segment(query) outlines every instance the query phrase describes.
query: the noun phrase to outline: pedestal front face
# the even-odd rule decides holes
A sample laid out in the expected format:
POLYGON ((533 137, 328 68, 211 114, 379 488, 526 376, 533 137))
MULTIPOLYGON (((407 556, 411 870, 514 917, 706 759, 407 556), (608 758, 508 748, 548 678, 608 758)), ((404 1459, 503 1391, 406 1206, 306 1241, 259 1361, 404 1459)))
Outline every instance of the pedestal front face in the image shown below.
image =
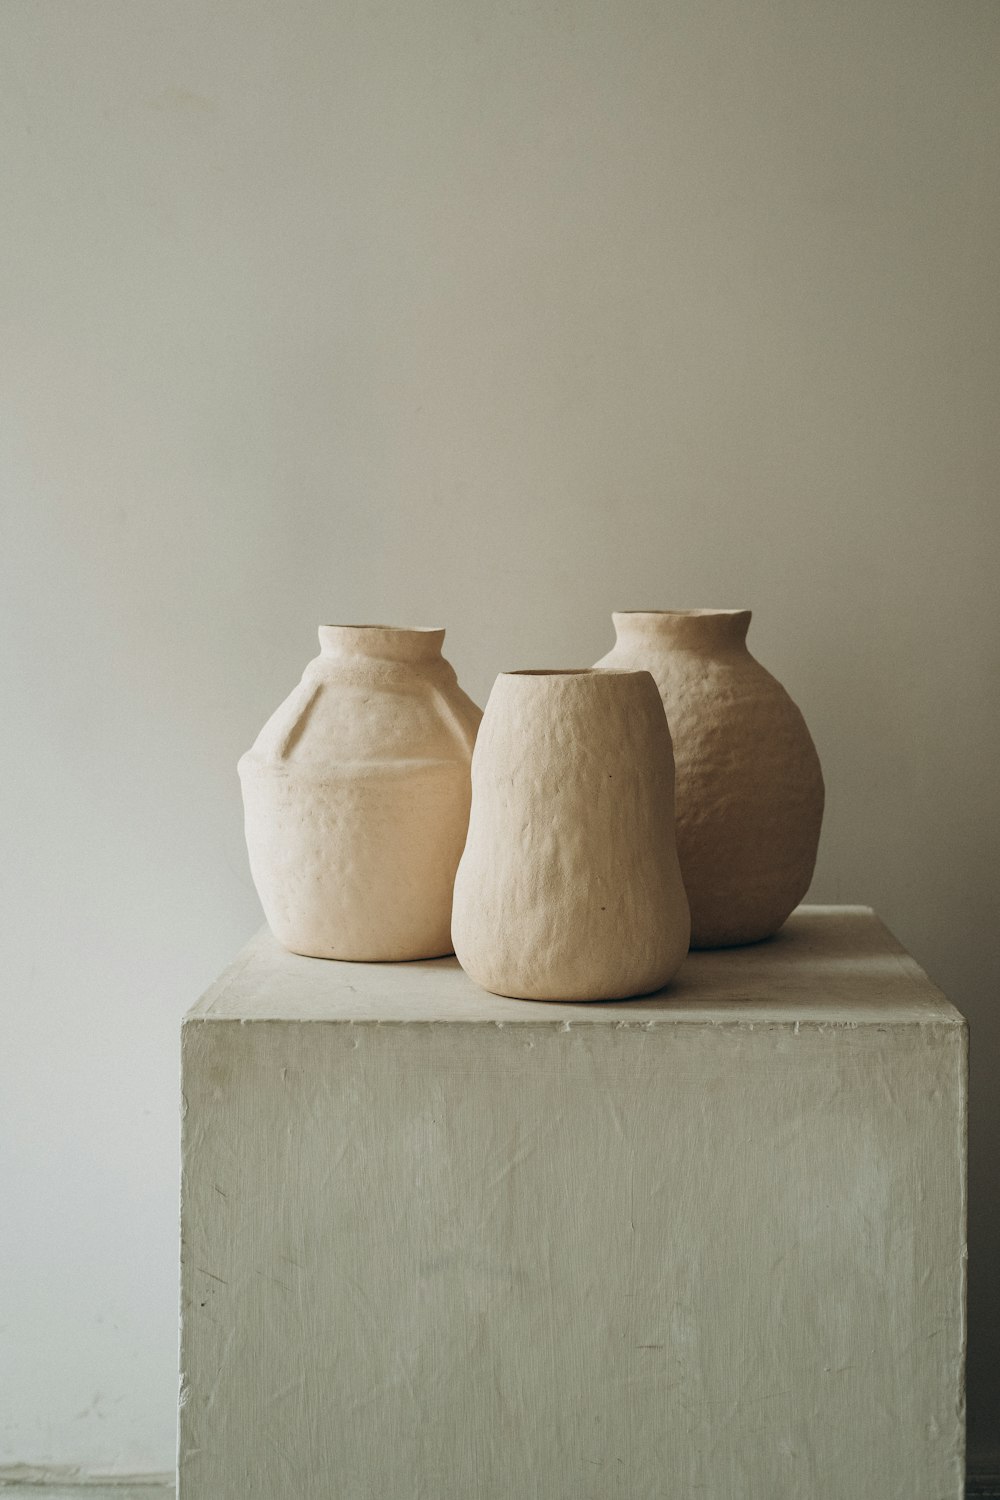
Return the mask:
POLYGON ((500 1000, 475 989, 453 962, 365 967, 294 959, 262 934, 185 1022, 181 1500, 688 1500, 957 1500, 962 1493, 965 1047, 964 1023, 869 913, 859 909, 801 909, 780 939, 757 948, 692 956, 664 996, 620 1005, 554 1006, 500 1000))

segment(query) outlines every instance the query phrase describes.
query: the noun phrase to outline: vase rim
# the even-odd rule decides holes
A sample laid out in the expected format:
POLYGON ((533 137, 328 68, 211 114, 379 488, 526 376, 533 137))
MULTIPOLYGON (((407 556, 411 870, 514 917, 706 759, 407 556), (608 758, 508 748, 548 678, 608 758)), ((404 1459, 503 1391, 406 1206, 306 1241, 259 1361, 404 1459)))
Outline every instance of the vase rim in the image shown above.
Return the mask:
POLYGON ((426 661, 439 658, 445 635, 445 628, 422 626, 405 627, 377 624, 330 624, 318 626, 318 633, 322 654, 326 656, 341 657, 359 656, 393 661, 426 661))
POLYGON ((540 668, 538 669, 515 669, 499 673, 498 677, 511 678, 609 677, 615 676, 619 677, 649 675, 644 669, 610 668, 540 668))
POLYGON ((332 623, 319 626, 320 630, 339 631, 374 631, 408 635, 419 634, 445 634, 444 627, 416 626, 398 626, 383 624, 332 623))
POLYGON ((613 618, 632 618, 636 617, 655 618, 732 618, 751 615, 752 611, 747 608, 699 608, 695 609, 669 610, 633 610, 613 611, 613 618))
POLYGON ((752 617, 750 609, 700 609, 685 610, 637 611, 613 611, 612 622, 619 639, 637 641, 641 639, 658 640, 674 649, 700 651, 743 651, 752 617))

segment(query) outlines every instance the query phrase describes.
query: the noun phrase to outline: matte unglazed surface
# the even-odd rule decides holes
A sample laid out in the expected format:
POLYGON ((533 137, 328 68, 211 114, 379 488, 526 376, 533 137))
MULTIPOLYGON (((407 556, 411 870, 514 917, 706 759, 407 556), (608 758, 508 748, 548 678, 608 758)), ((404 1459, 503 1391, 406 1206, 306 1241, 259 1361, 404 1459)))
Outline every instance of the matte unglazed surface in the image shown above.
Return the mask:
POLYGON ((616 645, 597 666, 644 668, 651 672, 661 693, 670 728, 676 772, 677 846, 691 911, 692 947, 720 947, 757 941, 775 933, 807 892, 814 868, 824 804, 824 787, 818 755, 802 715, 781 684, 754 659, 745 645, 751 611, 615 612, 616 645))
POLYGON ((473 797, 468 839, 455 884, 453 935, 456 954, 466 971, 484 988, 509 997, 547 1000, 602 1000, 650 992, 669 982, 688 950, 689 914, 676 853, 673 812, 673 767, 669 732, 655 684, 647 672, 502 673, 491 692, 473 759, 473 797))
POLYGON ((369 626, 321 626, 321 654, 309 663, 297 688, 278 708, 240 763, 251 871, 270 927, 283 946, 309 956, 370 961, 419 959, 449 954, 452 888, 468 825, 471 755, 481 712, 459 687, 453 669, 440 653, 445 631, 369 626))
POLYGON ((961 1500, 963 1440, 966 1040, 962 1019, 868 910, 802 907, 772 944, 692 955, 663 995, 606 1005, 553 1005, 484 995, 450 959, 410 965, 321 964, 294 957, 262 931, 185 1020, 183 1045, 182 1320, 179 1468, 181 1500, 961 1500))

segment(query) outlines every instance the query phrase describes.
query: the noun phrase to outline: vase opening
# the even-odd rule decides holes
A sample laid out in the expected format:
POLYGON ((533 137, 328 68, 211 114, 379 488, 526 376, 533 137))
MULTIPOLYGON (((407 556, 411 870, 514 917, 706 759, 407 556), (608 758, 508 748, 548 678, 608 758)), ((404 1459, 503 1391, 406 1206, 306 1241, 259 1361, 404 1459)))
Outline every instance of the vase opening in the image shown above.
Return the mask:
POLYGON ((584 669, 522 669, 506 672, 499 674, 505 677, 591 677, 615 675, 635 675, 631 669, 603 669, 588 668, 584 669))
POLYGON ((324 625, 319 627, 319 640, 323 656, 342 657, 346 656, 411 662, 439 659, 445 635, 444 627, 402 627, 387 625, 350 625, 324 625))
POLYGON ((750 609, 693 609, 657 611, 614 611, 612 617, 618 638, 632 638, 653 635, 669 640, 673 645, 699 648, 712 645, 739 647, 745 641, 752 616, 750 609))
POLYGON ((651 618, 731 617, 752 613, 746 609, 726 609, 700 608, 698 609, 672 610, 638 610, 616 611, 615 613, 625 617, 640 616, 651 618))

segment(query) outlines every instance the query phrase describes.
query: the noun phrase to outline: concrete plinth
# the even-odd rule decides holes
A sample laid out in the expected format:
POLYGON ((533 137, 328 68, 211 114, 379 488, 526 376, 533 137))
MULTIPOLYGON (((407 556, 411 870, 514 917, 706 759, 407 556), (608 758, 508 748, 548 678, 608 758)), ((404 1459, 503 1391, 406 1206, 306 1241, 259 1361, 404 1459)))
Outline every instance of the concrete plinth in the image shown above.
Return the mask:
POLYGON ((671 989, 646 1001, 577 1006, 501 1000, 474 987, 452 959, 391 967, 294 958, 262 932, 184 1021, 181 1500, 915 1500, 960 1500, 963 1476, 966 1040, 964 1022, 867 909, 802 907, 777 939, 752 948, 691 955, 671 989))

